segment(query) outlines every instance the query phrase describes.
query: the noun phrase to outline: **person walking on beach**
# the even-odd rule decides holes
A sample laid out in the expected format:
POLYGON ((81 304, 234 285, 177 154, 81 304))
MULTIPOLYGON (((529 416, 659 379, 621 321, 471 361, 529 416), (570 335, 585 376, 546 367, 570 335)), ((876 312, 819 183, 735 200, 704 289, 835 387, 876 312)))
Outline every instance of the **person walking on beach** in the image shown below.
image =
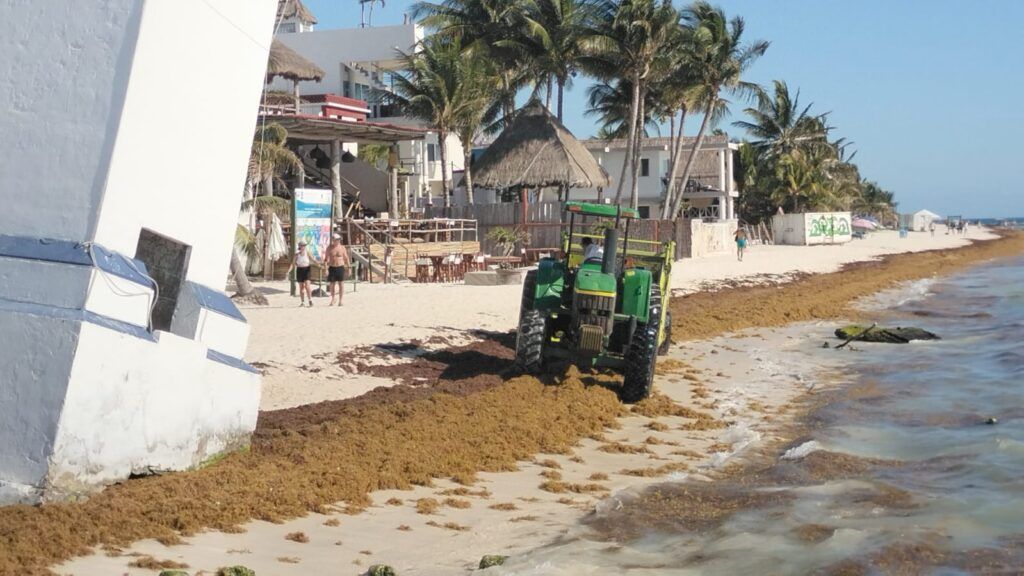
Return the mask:
POLYGON ((298 284, 300 299, 300 307, 304 306, 308 297, 309 307, 313 306, 311 290, 310 275, 311 267, 315 260, 308 251, 306 242, 300 241, 291 267, 295 270, 295 279, 298 284))
POLYGON ((326 254, 325 263, 328 268, 328 280, 331 297, 329 306, 335 305, 336 289, 337 291, 337 305, 342 307, 343 290, 343 284, 346 274, 346 269, 350 264, 349 255, 346 247, 342 244, 340 235, 333 235, 331 244, 326 254))
POLYGON ((734 235, 737 248, 737 253, 738 261, 742 262, 743 260, 744 253, 747 243, 747 233, 742 227, 738 227, 734 235))
POLYGON ((931 233, 931 236, 934 237, 935 235, 935 226, 934 221, 931 221, 929 225, 929 229, 931 233))

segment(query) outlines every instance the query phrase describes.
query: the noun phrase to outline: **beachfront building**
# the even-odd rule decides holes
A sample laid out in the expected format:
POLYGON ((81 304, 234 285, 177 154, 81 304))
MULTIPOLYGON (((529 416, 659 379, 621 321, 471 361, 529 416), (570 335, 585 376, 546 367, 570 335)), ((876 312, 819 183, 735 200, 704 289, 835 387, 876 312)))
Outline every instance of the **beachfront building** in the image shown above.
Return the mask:
POLYGON ((258 372, 242 360, 250 330, 246 320, 222 290, 227 273, 274 22, 275 0, 208 0, 200 4, 168 0, 111 0, 101 3, 40 0, 0 4, 0 89, 14 108, 0 117, 0 192, 5 208, 0 213, 0 463, 0 501, 70 497, 133 475, 194 467, 220 452, 246 445, 256 424, 261 391, 258 372))
MULTIPOLYGON (((379 93, 391 91, 391 76, 401 67, 398 52, 411 52, 424 36, 422 27, 409 21, 397 25, 321 30, 315 29, 315 16, 298 0, 288 0, 282 3, 282 21, 276 36, 278 40, 323 70, 324 74, 320 81, 298 82, 298 88, 307 104, 301 111, 306 114, 319 114, 323 100, 340 99, 340 103, 348 107, 365 106, 365 118, 369 122, 406 128, 427 130, 424 138, 399 142, 397 151, 400 179, 400 193, 414 209, 429 205, 443 205, 441 158, 440 146, 445 145, 449 182, 453 178, 452 174, 463 169, 463 151, 457 136, 449 136, 444 143, 419 120, 403 116, 401 111, 383 101, 379 93)), ((290 93, 295 87, 287 79, 276 79, 269 85, 272 90, 290 93)), ((345 150, 357 154, 357 146, 345 145, 345 150)))
MULTIPOLYGON (((730 141, 726 135, 709 135, 705 139, 694 163, 684 197, 687 201, 686 216, 711 221, 731 220, 736 218, 735 206, 738 190, 733 177, 734 157, 739 145, 730 141)), ((660 218, 668 182, 671 153, 671 141, 668 137, 643 138, 640 156, 638 184, 639 194, 639 210, 644 217, 660 218)), ((587 139, 584 144, 616 182, 620 176, 626 157, 626 143, 625 139, 613 140, 587 139)), ((677 178, 681 178, 683 167, 696 139, 685 138, 677 178)), ((572 199, 597 200, 600 192, 595 189, 584 189, 573 193, 572 199)), ((610 189, 601 191, 601 198, 614 197, 616 183, 610 189)), ((622 198, 629 201, 629 170, 622 198)))
POLYGON ((908 229, 914 231, 927 231, 933 223, 943 220, 941 216, 928 210, 924 209, 910 215, 909 224, 908 229))

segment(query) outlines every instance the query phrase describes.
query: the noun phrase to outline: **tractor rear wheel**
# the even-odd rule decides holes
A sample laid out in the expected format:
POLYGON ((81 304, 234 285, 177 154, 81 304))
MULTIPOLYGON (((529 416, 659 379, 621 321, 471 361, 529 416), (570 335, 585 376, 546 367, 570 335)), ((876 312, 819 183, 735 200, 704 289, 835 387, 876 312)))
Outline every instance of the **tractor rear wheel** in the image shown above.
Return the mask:
POLYGON ((648 323, 637 326, 625 357, 626 365, 623 385, 620 396, 625 403, 635 403, 648 397, 652 390, 656 359, 658 351, 658 337, 660 329, 661 309, 660 288, 652 285, 648 323))
POLYGON ((546 328, 546 319, 543 312, 534 310, 534 300, 536 287, 537 271, 532 269, 525 275, 516 344, 516 365, 526 373, 533 374, 539 373, 543 367, 543 350, 546 328))

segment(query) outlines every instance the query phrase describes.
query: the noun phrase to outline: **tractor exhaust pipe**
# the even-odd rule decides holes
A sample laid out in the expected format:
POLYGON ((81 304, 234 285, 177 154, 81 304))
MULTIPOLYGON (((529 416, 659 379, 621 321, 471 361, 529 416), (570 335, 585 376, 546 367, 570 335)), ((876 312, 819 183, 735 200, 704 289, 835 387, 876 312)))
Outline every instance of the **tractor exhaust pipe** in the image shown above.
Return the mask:
POLYGON ((602 273, 615 275, 616 254, 617 248, 618 230, 614 228, 607 228, 604 234, 604 241, 602 265, 602 273))

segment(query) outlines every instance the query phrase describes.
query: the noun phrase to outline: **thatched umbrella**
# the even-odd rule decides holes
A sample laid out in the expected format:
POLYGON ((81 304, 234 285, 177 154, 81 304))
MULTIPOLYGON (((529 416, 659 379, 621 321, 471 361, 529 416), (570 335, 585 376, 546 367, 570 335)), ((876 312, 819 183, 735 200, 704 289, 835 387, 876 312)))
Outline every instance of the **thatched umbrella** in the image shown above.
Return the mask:
POLYGON ((285 19, 290 19, 294 18, 299 20, 303 23, 313 25, 318 23, 315 16, 306 8, 301 0, 279 0, 278 7, 278 21, 285 19))
POLYGON ((609 186, 610 182, 609 174, 597 163, 592 154, 535 98, 523 108, 511 123, 488 148, 473 166, 474 184, 484 188, 494 189, 562 187, 570 188, 575 187, 588 188, 609 186))
POLYGON ((321 81, 325 74, 323 70, 275 38, 272 43, 270 51, 266 73, 266 80, 268 84, 274 77, 281 77, 293 81, 296 113, 299 109, 299 93, 298 82, 303 81, 321 81))

